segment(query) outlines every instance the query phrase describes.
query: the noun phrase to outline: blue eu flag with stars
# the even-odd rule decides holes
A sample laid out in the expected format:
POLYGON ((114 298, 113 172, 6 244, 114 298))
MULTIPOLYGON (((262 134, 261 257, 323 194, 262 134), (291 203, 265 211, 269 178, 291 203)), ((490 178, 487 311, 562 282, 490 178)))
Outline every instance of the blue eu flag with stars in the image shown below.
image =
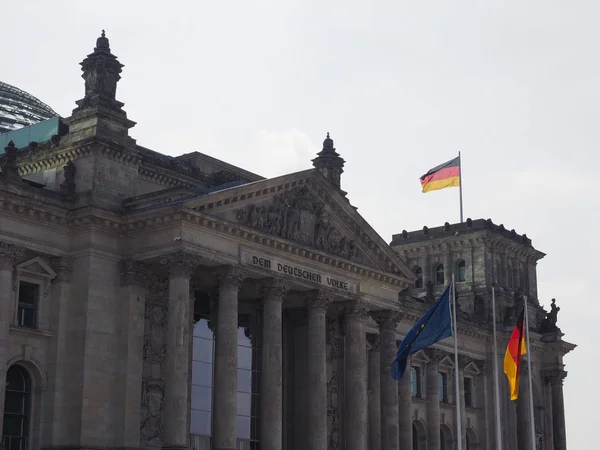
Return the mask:
POLYGON ((392 364, 392 375, 393 379, 397 380, 401 379, 406 369, 407 361, 409 356, 442 340, 452 335, 452 326, 450 310, 450 285, 441 296, 433 305, 430 309, 407 334, 402 341, 397 352, 397 356, 392 364))

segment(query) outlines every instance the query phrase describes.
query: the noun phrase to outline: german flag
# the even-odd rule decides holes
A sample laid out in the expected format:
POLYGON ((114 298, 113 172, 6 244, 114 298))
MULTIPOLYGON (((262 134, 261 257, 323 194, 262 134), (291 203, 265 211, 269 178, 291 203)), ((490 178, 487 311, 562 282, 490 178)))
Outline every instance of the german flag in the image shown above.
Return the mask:
POLYGON ((431 169, 427 173, 420 177, 420 181, 422 186, 422 192, 425 193, 431 191, 452 187, 460 187, 460 156, 455 158, 431 169))
POLYGON ((505 355, 504 362, 504 372, 507 376, 510 388, 510 400, 517 400, 519 391, 519 383, 521 359, 522 355, 527 354, 527 351, 525 342, 524 307, 520 314, 508 344, 505 355))

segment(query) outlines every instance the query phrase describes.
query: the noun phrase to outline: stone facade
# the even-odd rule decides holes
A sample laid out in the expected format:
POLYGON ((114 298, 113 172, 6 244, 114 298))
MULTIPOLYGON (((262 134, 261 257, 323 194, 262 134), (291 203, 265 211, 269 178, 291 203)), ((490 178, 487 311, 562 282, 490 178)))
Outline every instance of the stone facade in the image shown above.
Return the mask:
MULTIPOLYGON (((451 384, 458 372, 465 449, 493 449, 495 444, 491 287, 495 287, 499 331, 499 364, 523 294, 531 305, 532 364, 539 449, 566 449, 562 384, 565 374, 562 357, 575 346, 562 340, 554 309, 546 314, 537 298, 535 263, 543 254, 533 248, 529 239, 482 220, 398 235, 389 246, 357 212, 341 189, 342 160, 328 135, 312 169, 267 179, 197 152, 173 158, 137 145, 128 130, 134 126, 115 95, 122 68, 103 34, 82 64, 85 93, 71 117, 65 119, 69 132, 31 149, 8 148, 0 164, 0 356, 6 363, 0 377, 4 445, 10 449, 70 448, 158 448, 298 450, 455 449, 457 399, 451 384), (450 339, 411 357, 410 375, 395 383, 389 369, 399 341, 447 284, 453 272, 458 277, 460 359, 456 368, 450 339)), ((516 448, 528 449, 528 403, 510 404, 503 382, 502 411, 504 440, 516 448)), ((528 398, 524 376, 522 398, 528 398)))

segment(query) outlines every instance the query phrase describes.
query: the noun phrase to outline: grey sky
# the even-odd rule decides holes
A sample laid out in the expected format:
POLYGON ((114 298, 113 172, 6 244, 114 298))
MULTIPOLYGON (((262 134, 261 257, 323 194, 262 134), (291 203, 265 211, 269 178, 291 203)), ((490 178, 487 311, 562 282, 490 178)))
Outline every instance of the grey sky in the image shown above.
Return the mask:
POLYGON ((341 184, 358 210, 388 242, 394 232, 458 221, 458 189, 421 194, 418 176, 462 151, 465 217, 490 218, 532 238, 535 247, 549 254, 538 266, 540 300, 547 306, 553 296, 561 308, 558 319, 566 339, 580 346, 566 360, 568 373, 565 390, 569 447, 577 450, 597 449, 595 428, 600 421, 597 386, 600 303, 593 294, 595 257, 600 251, 598 199, 595 191, 600 93, 598 52, 600 3, 593 1, 440 1, 273 0, 205 2, 172 0, 151 6, 149 1, 22 0, 4 5, 1 33, 3 44, 0 79, 28 91, 67 117, 84 91, 78 63, 91 52, 101 29, 105 27, 113 52, 125 66, 117 93, 131 119, 139 123, 131 132, 141 145, 172 155, 198 150, 268 177, 307 168, 328 130, 347 163, 341 184))

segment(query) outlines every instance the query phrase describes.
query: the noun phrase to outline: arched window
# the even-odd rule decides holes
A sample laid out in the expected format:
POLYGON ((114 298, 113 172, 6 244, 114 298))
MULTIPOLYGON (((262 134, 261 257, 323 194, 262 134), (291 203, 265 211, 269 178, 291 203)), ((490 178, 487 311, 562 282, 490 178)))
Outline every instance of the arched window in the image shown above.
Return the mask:
POLYGON ((440 429, 440 450, 446 450, 446 444, 445 440, 446 438, 444 433, 442 429, 440 429))
POLYGON ((414 286, 417 290, 423 288, 423 271, 421 267, 417 266, 414 271, 415 274, 417 278, 415 282, 414 286))
POLYGON ((460 282, 465 282, 466 280, 466 263, 463 259, 458 263, 457 268, 457 281, 460 282))
POLYGON ((413 450, 419 450, 419 437, 417 429, 415 425, 413 423, 412 428, 412 440, 413 446, 412 444, 413 450))
POLYGON ((440 263, 436 267, 435 271, 435 275, 436 285, 443 285, 444 283, 444 265, 440 263))
POLYGON ((28 446, 28 438, 30 422, 30 407, 31 381, 29 375, 25 369, 18 365, 13 365, 7 370, 5 397, 3 429, 3 442, 6 450, 26 450, 28 446))

